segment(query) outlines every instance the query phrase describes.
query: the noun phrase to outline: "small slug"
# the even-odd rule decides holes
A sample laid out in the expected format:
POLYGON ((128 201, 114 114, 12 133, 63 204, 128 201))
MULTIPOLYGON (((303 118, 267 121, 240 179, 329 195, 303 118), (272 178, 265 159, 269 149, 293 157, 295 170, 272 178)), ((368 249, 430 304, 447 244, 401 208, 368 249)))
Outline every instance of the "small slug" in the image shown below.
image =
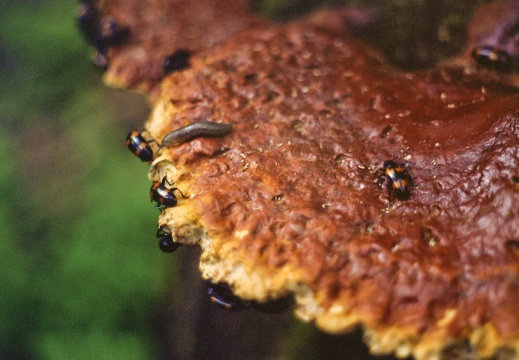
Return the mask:
POLYGON ((180 128, 171 132, 164 137, 162 141, 162 147, 173 147, 189 141, 198 137, 222 137, 230 133, 232 129, 232 124, 219 123, 208 121, 198 121, 200 122, 195 122, 180 128))

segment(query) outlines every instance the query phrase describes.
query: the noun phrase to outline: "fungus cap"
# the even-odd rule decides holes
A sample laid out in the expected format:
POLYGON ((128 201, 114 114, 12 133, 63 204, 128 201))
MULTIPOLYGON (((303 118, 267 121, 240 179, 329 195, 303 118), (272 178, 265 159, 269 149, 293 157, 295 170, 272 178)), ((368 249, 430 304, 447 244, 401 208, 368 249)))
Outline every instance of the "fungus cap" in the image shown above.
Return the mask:
MULTIPOLYGON (((150 179, 157 182, 165 176, 189 197, 162 212, 158 224, 180 244, 202 246, 200 266, 203 278, 227 284, 244 300, 265 301, 293 294, 297 316, 329 332, 340 333, 362 324, 371 351, 425 359, 439 358, 445 349, 468 341, 478 356, 488 357, 503 349, 515 353, 519 345, 519 314, 516 303, 519 291, 519 90, 488 79, 476 70, 464 68, 443 68, 406 74, 389 68, 375 51, 352 38, 301 20, 288 25, 263 24, 238 32, 220 45, 195 53, 189 69, 166 76, 154 96, 154 108, 146 127, 156 140, 190 122, 206 120, 233 124, 232 133, 222 138, 198 138, 172 148, 164 148, 152 164, 150 179), (384 162, 390 160, 401 166, 412 180, 409 197, 403 201, 388 194, 389 181, 380 181, 384 162)), ((132 43, 119 51, 137 51, 132 43)))
POLYGON ((106 0, 101 3, 101 14, 115 19, 124 26, 128 26, 131 34, 126 45, 110 48, 108 52, 110 63, 104 78, 107 84, 114 87, 129 88, 146 92, 151 92, 164 75, 164 59, 180 49, 194 52, 211 47, 223 41, 238 31, 260 22, 259 18, 253 17, 250 13, 248 0, 234 0, 230 1, 214 0, 183 1, 167 0, 106 0))
POLYGON ((481 356, 489 356, 502 347, 516 348, 519 343, 519 315, 515 300, 519 294, 519 213, 519 91, 515 88, 489 82, 462 69, 440 69, 411 74, 396 72, 386 67, 372 51, 350 38, 330 33, 302 22, 244 31, 217 48, 198 54, 189 70, 167 77, 162 84, 162 94, 146 126, 158 140, 174 129, 200 119, 233 123, 233 133, 221 139, 198 139, 164 151, 152 167, 151 178, 166 172, 189 197, 160 215, 160 225, 168 228, 179 243, 202 246, 200 269, 204 278, 229 284, 237 295, 248 300, 264 301, 289 294, 295 295, 297 316, 329 332, 342 333, 361 323, 372 351, 426 359, 437 357, 446 345, 468 339, 481 356), (387 183, 378 183, 379 170, 387 159, 402 163, 414 184, 407 201, 388 196, 387 183))

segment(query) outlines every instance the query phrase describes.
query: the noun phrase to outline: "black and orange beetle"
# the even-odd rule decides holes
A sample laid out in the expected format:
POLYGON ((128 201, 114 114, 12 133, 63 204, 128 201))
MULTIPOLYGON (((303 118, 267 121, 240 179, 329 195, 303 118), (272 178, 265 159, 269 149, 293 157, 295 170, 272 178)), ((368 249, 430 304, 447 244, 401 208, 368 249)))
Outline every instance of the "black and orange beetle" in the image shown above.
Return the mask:
POLYGON ((163 61, 163 67, 164 73, 168 73, 178 71, 185 69, 189 67, 189 60, 192 54, 188 50, 182 49, 178 49, 180 50, 175 51, 172 55, 166 56, 163 61))
POLYGON ((109 17, 104 17, 99 21, 98 30, 98 35, 96 41, 96 45, 98 49, 105 49, 109 47, 114 47, 119 46, 125 43, 128 39, 130 35, 130 28, 119 25, 113 18, 109 17))
POLYGON ((496 70, 507 71, 511 69, 512 65, 512 59, 509 54, 505 51, 499 48, 494 46, 485 45, 483 46, 479 46, 474 48, 471 54, 472 56, 481 66, 496 70))
POLYGON ((168 207, 174 207, 177 203, 177 199, 173 191, 178 191, 184 198, 188 198, 176 187, 172 188, 167 188, 166 183, 171 186, 173 185, 164 176, 161 182, 154 182, 150 190, 150 195, 151 201, 157 202, 157 208, 168 207))
POLYGON ((133 129, 128 135, 126 139, 125 146, 143 161, 149 162, 153 160, 154 155, 149 143, 156 141, 152 140, 147 141, 142 135, 140 131, 133 129))
POLYGON ((413 185, 413 182, 411 177, 406 170, 403 169, 402 165, 397 164, 394 160, 388 160, 383 162, 383 168, 378 170, 383 172, 379 177, 377 181, 379 185, 381 178, 385 178, 387 182, 388 194, 389 200, 393 194, 397 199, 402 200, 406 200, 411 196, 410 189, 413 185))
POLYGON ((95 45, 98 37, 98 28, 99 24, 100 14, 95 5, 87 2, 82 2, 79 9, 78 24, 80 31, 85 38, 91 45, 95 45))
POLYGON ((159 242, 159 246, 160 250, 167 253, 171 253, 177 250, 181 245, 181 244, 174 242, 171 233, 164 231, 162 227, 158 229, 156 236, 158 238, 160 238, 159 242))

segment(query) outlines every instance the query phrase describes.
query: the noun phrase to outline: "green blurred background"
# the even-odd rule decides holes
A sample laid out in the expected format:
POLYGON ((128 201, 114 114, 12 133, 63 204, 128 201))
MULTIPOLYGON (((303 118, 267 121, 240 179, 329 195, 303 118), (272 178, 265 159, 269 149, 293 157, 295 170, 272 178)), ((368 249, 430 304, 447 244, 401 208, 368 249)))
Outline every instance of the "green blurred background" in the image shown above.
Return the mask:
POLYGON ((157 340, 153 333, 156 320, 166 301, 164 290, 175 282, 175 260, 159 252, 154 241, 157 215, 147 197, 148 183, 146 166, 135 160, 124 146, 124 139, 129 128, 143 122, 146 116, 145 101, 139 97, 103 88, 99 73, 89 61, 89 50, 76 29, 76 1, 14 1, 1 4, 0 19, 0 122, 2 161, 0 171, 0 189, 3 199, 0 209, 0 359, 145 359, 157 353, 157 340), (122 102, 133 106, 123 111, 122 102))
MULTIPOLYGON (((142 163, 125 148, 124 141, 129 129, 141 127, 149 111, 145 99, 137 95, 103 87, 101 74, 91 63, 90 50, 76 29, 77 2, 67 0, 27 1, 3 0, 0 9, 0 150, 3 154, 0 169, 0 340, 0 359, 265 359, 370 358, 358 332, 343 336, 326 335, 294 319, 290 311, 271 315, 248 311, 230 314, 209 303, 197 269, 198 249, 182 248, 174 254, 164 254, 158 250, 155 234, 158 214, 148 199, 147 165, 142 163)), ((396 65, 411 67, 424 67, 458 50, 462 44, 464 20, 477 2, 438 1, 437 29, 427 51, 417 50, 425 40, 409 38, 422 23, 404 18, 414 18, 413 11, 423 11, 423 6, 432 2, 378 1, 387 15, 368 33, 396 65), (388 27, 394 36, 386 37, 388 27)), ((307 11, 319 2, 265 0, 255 3, 259 12, 279 18, 307 11)), ((370 1, 349 1, 357 6, 370 1)))

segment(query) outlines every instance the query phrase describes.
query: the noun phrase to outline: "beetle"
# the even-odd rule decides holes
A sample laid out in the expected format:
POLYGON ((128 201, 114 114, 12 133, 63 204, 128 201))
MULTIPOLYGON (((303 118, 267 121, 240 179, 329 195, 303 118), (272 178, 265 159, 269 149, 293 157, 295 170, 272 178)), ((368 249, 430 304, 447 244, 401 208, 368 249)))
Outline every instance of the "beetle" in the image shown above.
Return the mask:
POLYGON ((95 5, 90 3, 82 2, 79 9, 78 22, 78 26, 83 36, 85 37, 86 41, 93 45, 95 45, 98 35, 98 30, 100 14, 95 5))
POLYGON ((251 302, 243 300, 234 295, 231 289, 226 285, 222 283, 215 284, 208 281, 206 283, 207 288, 207 292, 209 296, 211 302, 227 310, 238 310, 246 308, 250 306, 251 302))
POLYGON ((109 48, 119 46, 125 43, 131 34, 130 28, 126 26, 122 26, 115 21, 112 17, 101 17, 101 13, 97 6, 97 1, 93 0, 82 0, 80 5, 77 23, 80 30, 87 42, 96 48, 96 52, 93 58, 94 64, 102 70, 108 69, 108 58, 107 54, 109 48))
POLYGON ((156 237, 160 238, 159 243, 159 247, 163 252, 170 253, 175 252, 181 245, 181 244, 174 242, 173 239, 172 234, 163 230, 163 227, 160 227, 157 232, 156 237))
POLYGON ((148 162, 152 161, 154 155, 149 143, 157 141, 153 140, 148 141, 143 137, 140 131, 133 129, 128 135, 125 142, 126 147, 131 151, 138 157, 143 161, 148 162))
POLYGON ((498 47, 494 46, 486 45, 482 45, 474 48, 471 54, 474 59, 481 65, 485 67, 497 70, 506 71, 510 70, 512 66, 512 59, 508 53, 498 47))
POLYGON ((128 39, 130 35, 130 28, 122 26, 117 23, 116 20, 110 17, 105 17, 100 20, 98 27, 98 35, 96 41, 96 45, 98 49, 106 49, 104 48, 119 46, 125 43, 128 39))
POLYGON ((383 167, 378 170, 383 172, 379 177, 376 184, 380 184, 381 177, 387 179, 388 196, 390 200, 393 194, 397 199, 402 200, 407 200, 410 196, 410 188, 414 185, 411 177, 406 170, 403 169, 402 165, 397 164, 394 160, 387 160, 383 162, 383 167))
POLYGON ((189 60, 192 54, 188 50, 182 49, 178 49, 180 50, 175 51, 172 55, 166 56, 163 61, 163 67, 164 73, 168 73, 182 70, 189 67, 189 60))
POLYGON ((174 185, 169 182, 165 176, 164 176, 161 182, 154 182, 150 190, 150 195, 151 201, 157 202, 157 208, 166 207, 174 207, 177 203, 177 199, 173 191, 178 191, 184 198, 188 198, 176 187, 172 188, 167 188, 166 183, 171 186, 174 185))

